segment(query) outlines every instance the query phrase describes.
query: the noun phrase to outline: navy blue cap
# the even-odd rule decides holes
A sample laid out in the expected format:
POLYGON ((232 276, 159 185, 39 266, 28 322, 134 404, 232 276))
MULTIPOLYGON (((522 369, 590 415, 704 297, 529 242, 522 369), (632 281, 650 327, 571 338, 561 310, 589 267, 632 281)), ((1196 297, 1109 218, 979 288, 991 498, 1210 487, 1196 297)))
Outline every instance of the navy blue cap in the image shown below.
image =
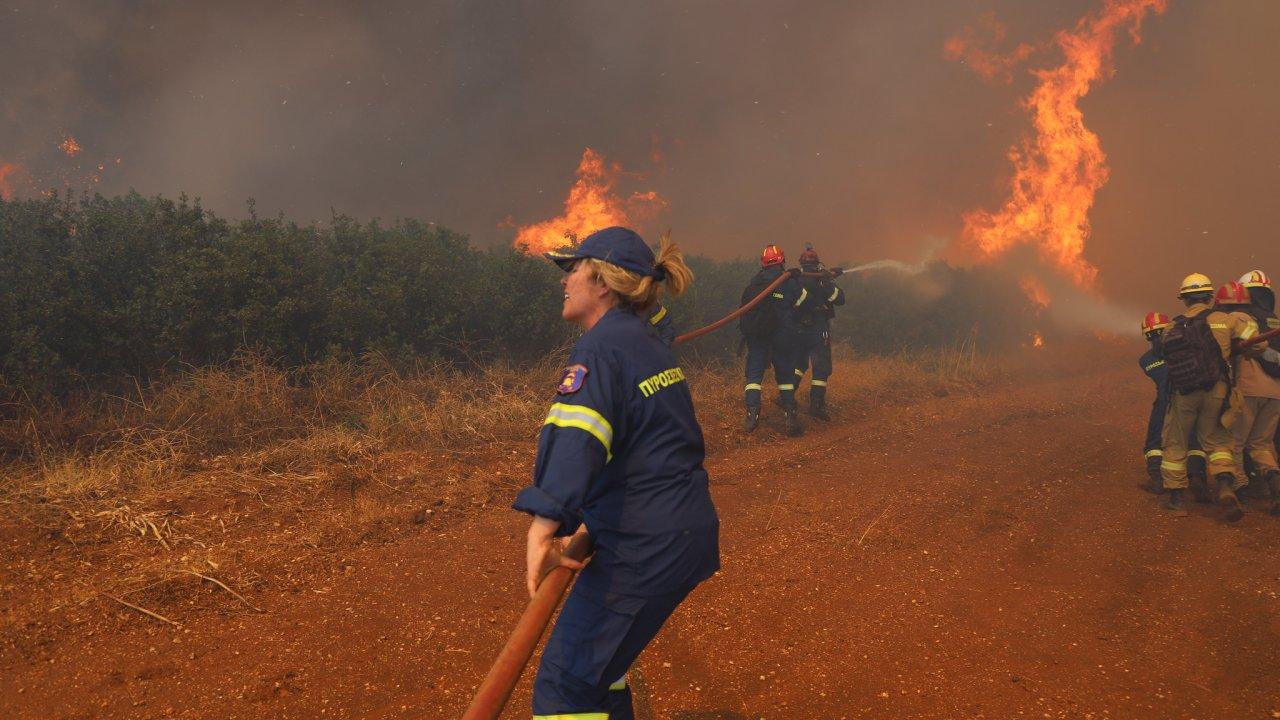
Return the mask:
POLYGON ((565 252, 548 252, 543 254, 567 272, 575 261, 586 258, 593 258, 605 261, 642 276, 648 276, 660 280, 666 276, 661 269, 654 267, 656 259, 652 250, 639 234, 627 228, 615 226, 596 231, 587 236, 581 243, 565 252))

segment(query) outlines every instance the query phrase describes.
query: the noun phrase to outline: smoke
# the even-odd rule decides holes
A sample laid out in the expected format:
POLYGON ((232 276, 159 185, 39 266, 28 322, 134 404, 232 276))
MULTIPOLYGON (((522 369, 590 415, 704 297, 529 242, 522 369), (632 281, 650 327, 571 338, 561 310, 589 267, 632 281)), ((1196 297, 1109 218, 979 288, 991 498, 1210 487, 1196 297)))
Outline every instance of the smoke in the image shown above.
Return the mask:
MULTIPOLYGON (((559 216, 583 149, 589 146, 626 168, 649 168, 656 149, 663 167, 643 183, 669 203, 645 234, 670 225, 689 251, 720 257, 754 256, 765 243, 779 243, 792 255, 810 241, 827 257, 912 258, 925 254, 929 237, 958 236, 966 209, 999 206, 1009 187, 1008 149, 1028 130, 1021 101, 1036 83, 1023 69, 999 62, 979 36, 960 35, 992 12, 1007 49, 1042 40, 1102 6, 1103 0, 1028 3, 1000 0, 749 3, 746 8, 662 0, 648 3, 410 2, 163 3, 152 0, 13 1, 0 25, 0 66, 7 68, 0 100, 0 166, 21 166, 5 180, 17 195, 48 185, 198 196, 209 208, 238 217, 252 196, 262 212, 324 222, 334 209, 363 218, 417 216, 469 233, 481 244, 510 244, 515 227, 559 216), (985 58, 1006 84, 981 84, 943 49, 956 36, 967 42, 968 58, 985 58), (69 136, 83 149, 71 157, 57 147, 69 136)), ((1115 75, 1089 93, 1082 107, 1109 158, 1110 179, 1089 212, 1093 238, 1086 252, 1104 294, 1169 312, 1170 286, 1191 270, 1232 277, 1273 259, 1277 208, 1280 94, 1268 91, 1280 57, 1280 5, 1256 0, 1232 3, 1177 3, 1144 29, 1143 47, 1116 46, 1115 75)))

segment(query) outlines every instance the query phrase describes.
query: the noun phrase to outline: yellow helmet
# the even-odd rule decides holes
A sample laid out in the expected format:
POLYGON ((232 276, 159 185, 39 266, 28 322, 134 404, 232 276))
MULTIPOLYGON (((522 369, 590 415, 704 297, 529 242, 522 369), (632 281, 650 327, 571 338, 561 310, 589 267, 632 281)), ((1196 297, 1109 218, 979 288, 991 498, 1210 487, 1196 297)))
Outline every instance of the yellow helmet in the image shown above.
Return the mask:
POLYGON ((1179 293, 1179 297, 1200 293, 1207 293, 1212 294, 1215 288, 1209 277, 1200 273, 1192 273, 1184 278, 1181 285, 1179 293))
POLYGON ((1253 270, 1240 277, 1239 282, 1246 288, 1271 288, 1271 284, 1267 275, 1262 270, 1253 270))

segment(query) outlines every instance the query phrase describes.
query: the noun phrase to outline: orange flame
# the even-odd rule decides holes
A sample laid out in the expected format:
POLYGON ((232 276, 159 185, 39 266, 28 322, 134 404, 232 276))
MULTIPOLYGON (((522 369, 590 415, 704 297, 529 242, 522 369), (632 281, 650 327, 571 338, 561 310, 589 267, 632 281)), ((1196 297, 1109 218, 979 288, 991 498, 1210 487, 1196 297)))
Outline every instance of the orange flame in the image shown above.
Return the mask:
POLYGON ((58 147, 69 157, 73 157, 81 152, 83 148, 73 136, 68 135, 59 143, 58 147))
POLYGON ((539 223, 520 227, 513 244, 530 254, 537 254, 570 244, 599 229, 616 225, 626 225, 655 214, 666 206, 666 201, 655 192, 637 192, 625 199, 618 196, 613 189, 623 169, 617 164, 607 164, 603 156, 590 148, 586 148, 576 172, 577 179, 570 190, 561 216, 539 223))
MULTIPOLYGON (((1134 43, 1141 41, 1137 31, 1148 12, 1163 13, 1168 0, 1107 0, 1102 10, 1082 18, 1072 30, 1059 32, 1055 39, 1067 59, 1057 68, 1034 71, 1039 83, 1024 103, 1034 114, 1034 137, 1024 138, 1020 148, 1011 148, 1008 155, 1014 167, 1009 197, 999 211, 973 210, 964 215, 963 241, 985 259, 995 259, 1017 244, 1029 243, 1037 246, 1041 257, 1080 286, 1093 287, 1098 270, 1084 258, 1085 243, 1090 233, 1089 211, 1097 191, 1108 181, 1108 171, 1098 137, 1085 126, 1078 102, 1109 70, 1117 32, 1127 26, 1134 43)), ((997 72, 1004 67, 993 61, 990 66, 997 72)), ((952 40, 961 49, 964 42, 952 40)))
POLYGON ((1039 331, 1036 331, 1033 336, 1031 346, 1034 348, 1042 348, 1044 345, 1044 341, 1042 336, 1039 331))
POLYGON ((8 163, 0 161, 0 199, 10 199, 13 195, 13 182, 22 171, 22 167, 18 164, 8 163))

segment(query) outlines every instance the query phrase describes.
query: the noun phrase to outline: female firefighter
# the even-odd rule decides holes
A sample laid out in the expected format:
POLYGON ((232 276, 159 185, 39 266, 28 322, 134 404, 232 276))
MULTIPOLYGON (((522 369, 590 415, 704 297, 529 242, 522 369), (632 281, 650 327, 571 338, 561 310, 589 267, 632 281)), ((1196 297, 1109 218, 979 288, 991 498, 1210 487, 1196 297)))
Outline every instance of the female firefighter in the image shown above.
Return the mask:
POLYGON ((718 518, 708 490, 703 437, 684 375, 668 347, 647 328, 646 314, 666 291, 679 295, 693 279, 677 247, 664 236, 657 257, 636 232, 615 226, 592 234, 571 252, 546 254, 565 271, 562 317, 586 330, 572 351, 540 434, 532 485, 520 491, 512 507, 534 516, 527 537, 527 584, 531 596, 547 572, 559 565, 583 569, 545 647, 534 683, 533 718, 632 718, 631 699, 625 676, 628 668, 685 596, 719 568, 718 518), (593 537, 595 555, 585 567, 561 554, 559 539, 584 529, 593 537))

